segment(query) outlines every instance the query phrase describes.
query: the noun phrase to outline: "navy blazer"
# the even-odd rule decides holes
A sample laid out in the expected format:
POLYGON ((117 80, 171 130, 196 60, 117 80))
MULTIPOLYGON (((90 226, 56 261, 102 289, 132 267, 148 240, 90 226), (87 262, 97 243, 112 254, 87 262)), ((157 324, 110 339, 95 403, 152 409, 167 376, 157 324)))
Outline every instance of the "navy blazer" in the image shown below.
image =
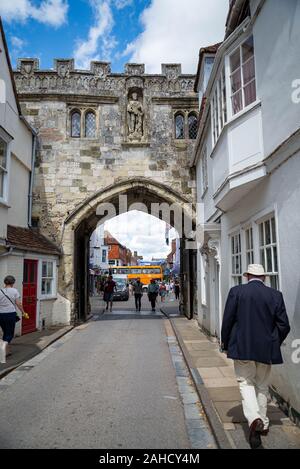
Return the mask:
POLYGON ((228 353, 228 358, 236 360, 254 361, 267 364, 282 364, 283 362, 280 347, 290 331, 290 327, 282 293, 274 289, 268 287, 260 281, 255 280, 244 285, 240 285, 235 287, 230 290, 225 308, 221 336, 223 347, 228 353))

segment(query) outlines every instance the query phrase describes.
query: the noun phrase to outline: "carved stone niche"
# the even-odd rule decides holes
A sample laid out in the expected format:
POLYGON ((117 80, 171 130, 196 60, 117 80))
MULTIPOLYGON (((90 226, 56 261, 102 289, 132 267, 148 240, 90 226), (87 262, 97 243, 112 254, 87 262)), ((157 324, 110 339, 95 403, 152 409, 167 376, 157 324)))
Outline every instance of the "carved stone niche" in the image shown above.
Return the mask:
POLYGON ((162 74, 166 76, 168 80, 176 80, 182 73, 181 64, 162 64, 162 74))
POLYGON ((70 76, 70 72, 74 71, 74 59, 55 59, 54 62, 54 68, 57 72, 58 76, 61 78, 67 78, 70 76))
POLYGON ((20 73, 25 76, 29 77, 33 76, 35 71, 39 70, 39 59, 35 58, 26 58, 22 59, 19 59, 17 64, 17 68, 20 73))
POLYGON ((137 76, 144 75, 145 71, 145 65, 143 64, 127 63, 125 66, 125 74, 129 75, 133 75, 137 76))
POLYGON ((126 128, 127 141, 134 144, 143 143, 145 142, 145 112, 143 94, 143 88, 133 87, 128 89, 127 95, 126 122, 127 123, 126 128))
POLYGON ((91 70, 94 75, 100 78, 104 78, 111 73, 111 63, 107 62, 96 61, 92 61, 91 64, 91 70))

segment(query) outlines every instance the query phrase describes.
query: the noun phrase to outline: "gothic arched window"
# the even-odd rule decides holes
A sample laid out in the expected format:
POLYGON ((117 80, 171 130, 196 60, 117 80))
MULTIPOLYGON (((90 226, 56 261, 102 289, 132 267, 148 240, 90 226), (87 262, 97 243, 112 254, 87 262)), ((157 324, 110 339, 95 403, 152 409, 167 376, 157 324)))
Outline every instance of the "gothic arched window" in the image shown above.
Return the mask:
POLYGON ((90 111, 86 113, 85 118, 85 137, 92 138, 96 137, 95 136, 96 130, 96 117, 94 113, 90 111))
POLYGON ((71 116, 71 136, 76 138, 80 138, 81 134, 81 115, 79 111, 74 111, 71 116))
POLYGON ((197 138, 198 128, 198 120, 196 115, 192 113, 192 114, 189 115, 188 120, 189 135, 189 139, 191 139, 193 140, 197 138))
POLYGON ((185 137, 185 130, 184 132, 185 123, 184 116, 181 114, 177 114, 175 117, 175 138, 178 139, 184 139, 185 137))

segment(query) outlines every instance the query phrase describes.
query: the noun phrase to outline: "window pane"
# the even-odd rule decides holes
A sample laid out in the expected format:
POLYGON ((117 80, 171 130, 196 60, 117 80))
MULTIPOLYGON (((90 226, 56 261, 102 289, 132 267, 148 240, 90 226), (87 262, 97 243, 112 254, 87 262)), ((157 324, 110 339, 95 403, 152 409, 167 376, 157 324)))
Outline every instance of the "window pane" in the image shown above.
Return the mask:
POLYGON ((265 251, 263 248, 261 251, 261 263, 265 269, 266 270, 265 255, 265 251))
POLYGON ((72 114, 71 123, 71 133, 72 137, 80 137, 81 123, 81 117, 79 113, 77 112, 76 112, 72 114))
POLYGON ((253 57, 244 65, 243 66, 243 73, 244 85, 245 85, 251 81, 254 80, 255 76, 255 72, 254 57, 253 57))
POLYGON ((184 117, 181 115, 177 115, 175 119, 175 133, 176 139, 184 139, 184 117))
POLYGON ((189 139, 195 139, 197 138, 198 124, 197 126, 198 121, 196 116, 194 115, 190 115, 188 119, 189 129, 189 139))
POLYGON ((0 169, 0 197, 2 198, 4 195, 4 171, 0 169))
POLYGON ((271 222, 272 226, 272 242, 275 243, 276 243, 277 238, 276 233, 276 227, 275 218, 272 218, 271 222))
POLYGON ((245 106, 247 106, 256 101, 256 82, 255 80, 253 81, 244 87, 244 94, 245 102, 245 106))
POLYGON ((273 248, 274 264, 274 272, 276 272, 277 274, 278 270, 278 262, 277 247, 275 247, 273 248))
POLYGON ((7 145, 4 141, 0 139, 0 167, 4 169, 6 169, 7 163, 7 145))
POLYGON ((240 91, 233 96, 232 97, 232 102, 233 114, 235 114, 241 111, 243 107, 242 98, 242 91, 240 91))
POLYGON ((266 245, 270 245, 271 243, 271 232, 270 221, 269 219, 266 223, 265 221, 265 241, 266 245))
POLYGON ((271 288, 277 289, 278 291, 279 285, 278 276, 275 275, 270 277, 270 282, 271 288))
POLYGON ((267 263, 267 272, 273 272, 272 259, 272 248, 268 248, 266 249, 267 263))
POLYGON ((47 262, 43 262, 42 265, 42 276, 43 278, 47 277, 47 262))
POLYGON ((253 36, 252 36, 248 38, 248 40, 243 43, 242 48, 242 58, 244 64, 248 59, 254 55, 254 49, 253 36))
POLYGON ((51 262, 46 263, 48 264, 48 268, 47 270, 48 272, 47 271, 48 275, 47 276, 51 278, 53 278, 53 263, 51 262))
POLYGON ((240 63, 240 50, 239 48, 236 52, 231 55, 230 60, 231 72, 233 72, 239 68, 241 64, 240 63))
POLYGON ((231 79, 232 94, 233 94, 241 89, 242 84, 241 77, 241 69, 238 69, 237 71, 232 74, 231 79))
POLYGON ((259 226, 260 243, 260 246, 264 246, 265 242, 264 244, 264 225, 262 222, 259 226))
POLYGON ((85 136, 90 138, 94 138, 95 137, 96 123, 95 114, 91 112, 86 114, 85 125, 85 136))

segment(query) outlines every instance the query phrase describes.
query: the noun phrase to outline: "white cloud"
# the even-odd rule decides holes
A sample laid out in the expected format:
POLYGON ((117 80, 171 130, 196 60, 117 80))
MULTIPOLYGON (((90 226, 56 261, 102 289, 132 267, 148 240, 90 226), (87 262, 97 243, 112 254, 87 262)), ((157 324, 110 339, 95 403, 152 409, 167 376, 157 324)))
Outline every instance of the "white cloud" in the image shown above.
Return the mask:
POLYGON ((125 53, 130 56, 130 62, 146 63, 147 73, 161 73, 161 63, 182 63, 184 73, 196 73, 198 58, 198 52, 200 48, 220 41, 224 38, 226 16, 228 11, 228 0, 152 0, 151 5, 142 13, 141 20, 143 27, 143 31, 132 43, 127 45, 125 53))
POLYGON ((65 0, 45 0, 40 2, 38 6, 31 0, 1 0, 0 5, 0 14, 6 21, 10 22, 15 21, 24 22, 29 19, 34 19, 39 22, 56 27, 60 26, 66 22, 68 7, 68 2, 65 0))
POLYGON ((87 40, 81 41, 77 41, 76 48, 74 53, 76 65, 81 68, 89 68, 90 62, 92 60, 109 60, 111 51, 117 44, 115 39, 111 34, 114 25, 114 21, 110 1, 108 0, 90 0, 90 3, 93 9, 95 18, 94 25, 90 27, 87 40))
MULTIPOLYGON (((144 256, 144 260, 152 260, 152 257, 157 258, 165 258, 171 250, 171 247, 166 245, 165 238, 165 222, 158 219, 145 213, 134 211, 129 212, 114 218, 105 223, 105 230, 108 230, 119 242, 127 247, 133 252, 138 250, 138 254, 144 256)), ((170 239, 174 238, 178 235, 173 228, 170 233, 170 239)))
POLYGON ((133 4, 133 0, 114 0, 114 3, 117 9, 122 9, 128 6, 133 4))

